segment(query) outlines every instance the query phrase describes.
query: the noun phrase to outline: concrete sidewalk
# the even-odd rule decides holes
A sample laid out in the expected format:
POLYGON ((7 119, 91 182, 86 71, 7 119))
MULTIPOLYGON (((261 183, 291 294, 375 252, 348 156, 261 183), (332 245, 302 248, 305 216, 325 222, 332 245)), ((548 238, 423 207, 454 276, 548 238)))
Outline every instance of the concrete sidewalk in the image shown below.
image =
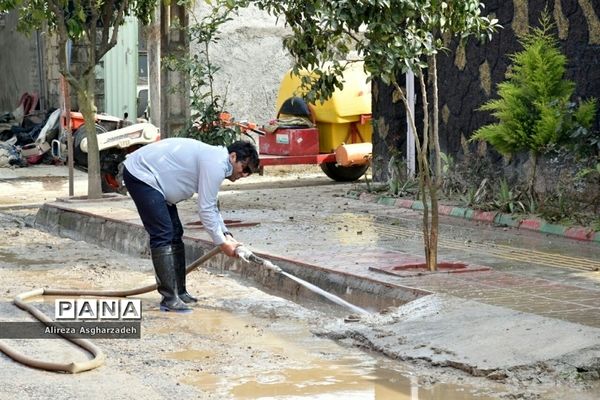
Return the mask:
MULTIPOLYGON (((466 370, 475 375, 489 375, 495 371, 552 360, 581 369, 598 369, 600 338, 600 244, 571 239, 443 217, 440 228, 439 258, 450 268, 434 274, 422 273, 410 266, 423 255, 419 211, 359 201, 344 196, 353 185, 332 183, 323 177, 312 177, 270 182, 266 177, 253 177, 244 182, 225 184, 220 195, 221 211, 235 237, 261 256, 270 259, 287 271, 364 307, 384 312, 351 327, 344 325, 330 328, 335 337, 361 337, 370 347, 399 359, 418 358, 466 370), (386 343, 395 331, 405 344, 389 347, 386 343), (430 333, 429 338, 421 332, 424 328, 430 333), (399 308, 387 308, 413 301, 399 308), (458 266, 458 272, 447 273, 458 266)), ((57 234, 98 244, 132 254, 147 255, 146 237, 131 199, 118 197, 95 202, 72 200, 47 202, 37 214, 36 226, 57 234)), ((310 295, 289 281, 220 255, 209 263, 210 267, 237 271, 268 289, 279 290, 291 295, 310 295)), ((199 227, 195 201, 190 199, 177 205, 185 226, 189 261, 213 247, 206 233, 199 227)))
MULTIPOLYGON (((473 225, 448 218, 443 220, 439 250, 440 262, 463 263, 467 267, 455 270, 442 268, 437 274, 409 267, 416 261, 423 262, 418 212, 362 202, 342 197, 349 185, 327 185, 295 188, 261 189, 252 184, 228 185, 220 197, 222 212, 236 238, 262 256, 307 270, 302 275, 309 277, 321 271, 334 273, 340 277, 398 290, 379 299, 355 297, 355 301, 366 307, 381 307, 400 304, 430 293, 441 293, 520 311, 600 328, 600 245, 529 232, 473 225)), ((73 236, 90 230, 89 217, 123 224, 138 232, 134 253, 144 246, 144 233, 131 199, 118 196, 113 200, 93 202, 72 200, 47 203, 43 209, 58 216, 40 216, 37 222, 48 230, 55 224, 63 224, 62 231, 73 229, 73 236), (73 228, 68 227, 66 215, 83 220, 73 228)), ((205 247, 211 247, 208 237, 198 224, 194 201, 190 200, 178 206, 189 240, 196 239, 205 247)), ((380 298, 384 289, 365 289, 367 297, 369 290, 380 298)), ((89 232, 86 236, 91 239, 97 233, 89 232)))

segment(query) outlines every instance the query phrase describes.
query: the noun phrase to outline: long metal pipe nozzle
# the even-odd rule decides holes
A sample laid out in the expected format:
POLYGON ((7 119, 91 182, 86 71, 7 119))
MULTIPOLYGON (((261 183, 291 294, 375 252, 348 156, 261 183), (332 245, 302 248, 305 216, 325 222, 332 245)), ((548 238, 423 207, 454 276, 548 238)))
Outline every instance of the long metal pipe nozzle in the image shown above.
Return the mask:
POLYGON ((260 265, 277 273, 281 273, 282 269, 278 266, 275 265, 271 262, 255 255, 251 250, 244 246, 238 246, 235 251, 237 256, 243 260, 255 264, 260 265))
POLYGON ((291 279, 310 290, 324 297, 337 304, 345 307, 360 315, 369 315, 370 313, 366 310, 354 305, 339 297, 320 288, 313 284, 284 271, 278 266, 269 261, 257 256, 249 249, 242 245, 236 248, 236 255, 241 259, 247 262, 260 265, 277 273, 279 273, 291 279))

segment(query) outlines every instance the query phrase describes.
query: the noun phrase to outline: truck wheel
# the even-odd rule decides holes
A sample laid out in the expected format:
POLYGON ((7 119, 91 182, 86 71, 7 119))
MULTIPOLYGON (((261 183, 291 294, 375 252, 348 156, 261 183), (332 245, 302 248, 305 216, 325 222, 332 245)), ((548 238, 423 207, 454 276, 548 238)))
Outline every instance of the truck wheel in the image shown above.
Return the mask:
MULTIPOLYGON (((73 145, 74 163, 80 167, 87 168, 87 153, 83 152, 80 147, 82 141, 86 136, 85 126, 84 125, 79 128, 73 133, 73 145)), ((96 132, 98 135, 107 132, 106 128, 99 124, 95 124, 96 132)))
POLYGON ((330 178, 336 181, 341 182, 350 182, 358 180, 368 169, 368 165, 360 165, 345 167, 339 166, 334 162, 329 163, 325 163, 319 164, 324 173, 330 178))

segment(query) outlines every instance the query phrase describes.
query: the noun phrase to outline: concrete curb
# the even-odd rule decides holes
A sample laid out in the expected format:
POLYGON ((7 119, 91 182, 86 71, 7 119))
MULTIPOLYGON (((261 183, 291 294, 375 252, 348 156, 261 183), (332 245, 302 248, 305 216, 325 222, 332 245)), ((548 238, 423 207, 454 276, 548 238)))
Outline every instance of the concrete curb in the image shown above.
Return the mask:
MULTIPOLYGON (((438 208, 439 214, 454 217, 500 225, 555 235, 577 240, 600 243, 600 231, 595 231, 591 228, 578 226, 570 227, 548 223, 542 219, 536 218, 525 219, 516 217, 514 215, 493 211, 483 211, 460 207, 440 205, 438 208)), ((403 198, 397 198, 384 195, 375 195, 370 193, 357 191, 350 191, 345 195, 347 197, 365 202, 370 202, 389 206, 417 210, 423 210, 423 205, 422 201, 403 198)))
MULTIPOLYGON (((36 215, 34 227, 58 236, 92 243, 136 257, 150 257, 147 234, 141 224, 100 215, 73 207, 64 202, 44 203, 36 215)), ((368 278, 348 272, 330 270, 317 265, 263 252, 254 252, 258 256, 271 261, 287 272, 341 297, 353 304, 371 309, 381 310, 391 306, 396 307, 432 293, 424 290, 368 278)), ((313 299, 315 295, 311 291, 305 290, 295 282, 280 275, 273 277, 271 272, 220 254, 205 263, 205 267, 220 272, 233 272, 287 298, 302 298, 313 299)), ((187 235, 183 236, 186 249, 186 261, 190 263, 215 247, 212 242, 187 235)))

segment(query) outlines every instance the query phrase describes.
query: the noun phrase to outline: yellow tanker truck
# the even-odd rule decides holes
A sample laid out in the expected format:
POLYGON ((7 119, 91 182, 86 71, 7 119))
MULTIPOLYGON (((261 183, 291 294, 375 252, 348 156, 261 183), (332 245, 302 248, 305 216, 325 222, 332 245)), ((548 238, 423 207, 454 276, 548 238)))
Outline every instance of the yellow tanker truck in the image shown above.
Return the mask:
POLYGON ((262 166, 301 164, 319 164, 327 176, 337 181, 354 181, 361 177, 367 170, 372 150, 371 99, 371 86, 360 62, 350 63, 343 74, 343 90, 336 89, 331 98, 323 103, 307 104, 300 96, 300 78, 290 72, 286 73, 282 79, 276 103, 277 118, 264 128, 265 134, 259 137, 259 149, 262 166))

